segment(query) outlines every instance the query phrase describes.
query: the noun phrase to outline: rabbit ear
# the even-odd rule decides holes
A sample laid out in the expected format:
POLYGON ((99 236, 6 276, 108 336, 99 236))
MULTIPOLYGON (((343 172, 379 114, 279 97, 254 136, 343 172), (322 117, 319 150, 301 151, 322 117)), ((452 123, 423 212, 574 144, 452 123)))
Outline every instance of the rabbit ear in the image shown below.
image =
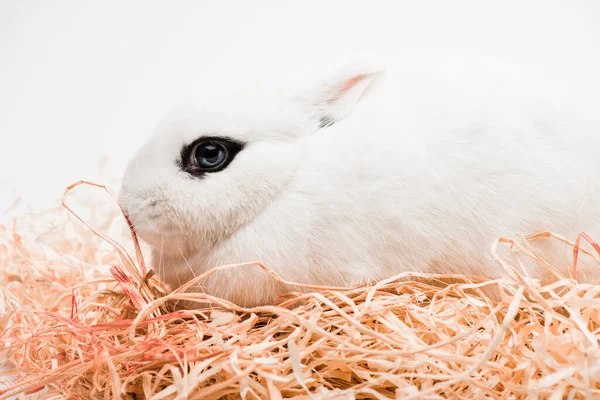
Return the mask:
POLYGON ((370 88, 374 81, 383 71, 382 69, 370 68, 353 64, 337 72, 333 77, 326 81, 321 81, 319 94, 316 99, 317 115, 321 127, 329 126, 349 115, 352 110, 360 101, 365 92, 370 88))

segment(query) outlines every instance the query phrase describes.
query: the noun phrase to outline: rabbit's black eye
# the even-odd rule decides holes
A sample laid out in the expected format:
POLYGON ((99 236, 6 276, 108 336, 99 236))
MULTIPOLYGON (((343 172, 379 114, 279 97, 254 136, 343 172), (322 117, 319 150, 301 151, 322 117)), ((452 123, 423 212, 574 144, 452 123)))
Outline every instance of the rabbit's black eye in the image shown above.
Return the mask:
POLYGON ((183 170, 193 175, 200 176, 205 173, 221 171, 228 166, 238 152, 242 150, 243 144, 239 142, 229 139, 217 137, 205 137, 197 140, 191 144, 183 148, 181 152, 181 166, 183 170))
POLYGON ((194 160, 198 167, 207 170, 215 169, 222 165, 226 161, 227 155, 227 149, 222 143, 205 142, 207 143, 201 143, 196 146, 193 152, 194 160))

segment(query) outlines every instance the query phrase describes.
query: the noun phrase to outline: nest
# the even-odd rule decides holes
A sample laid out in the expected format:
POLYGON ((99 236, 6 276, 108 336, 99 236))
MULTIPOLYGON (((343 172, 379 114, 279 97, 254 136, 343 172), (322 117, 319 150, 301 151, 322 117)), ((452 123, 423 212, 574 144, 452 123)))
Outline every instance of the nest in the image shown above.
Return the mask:
MULTIPOLYGON (((77 203, 90 215, 73 219, 70 205, 35 214, 22 214, 9 226, 0 226, 0 364, 11 365, 13 379, 0 386, 0 399, 26 393, 31 398, 137 399, 322 398, 328 399, 493 398, 600 398, 600 285, 579 283, 564 276, 546 287, 515 272, 520 258, 529 257, 543 263, 528 244, 536 240, 560 240, 578 255, 576 262, 598 263, 598 245, 583 233, 574 243, 548 232, 522 240, 502 238, 491 246, 494 253, 501 247, 511 247, 511 260, 496 258, 511 278, 489 281, 453 276, 456 282, 442 288, 425 283, 422 278, 448 278, 443 276, 404 274, 368 286, 344 289, 316 288, 312 293, 289 293, 276 305, 244 309, 217 298, 178 290, 169 293, 144 264, 142 251, 112 201, 99 199, 97 193, 77 203), (199 310, 177 309, 172 305, 180 300, 196 300, 212 306, 199 310), (491 285, 501 289, 502 297, 492 301, 481 289, 491 285), (107 239, 106 231, 119 241, 107 239)), ((280 279, 263 265, 251 264, 218 268, 260 268, 280 279)))

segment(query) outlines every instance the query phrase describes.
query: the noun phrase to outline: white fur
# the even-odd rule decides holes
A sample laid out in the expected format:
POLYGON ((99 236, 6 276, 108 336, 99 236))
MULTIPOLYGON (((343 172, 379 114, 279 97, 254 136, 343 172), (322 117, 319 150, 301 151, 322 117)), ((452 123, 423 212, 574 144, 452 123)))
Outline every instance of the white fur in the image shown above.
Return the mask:
MULTIPOLYGON (((527 82, 489 69, 466 69, 462 66, 440 65, 395 66, 384 71, 352 63, 327 79, 305 87, 305 91, 292 96, 256 92, 210 100, 201 105, 187 106, 168 117, 132 161, 124 177, 120 200, 142 238, 153 246, 153 268, 174 287, 217 265, 255 261, 263 262, 286 280, 311 284, 348 286, 384 278, 405 271, 461 273, 490 277, 502 276, 504 272, 489 256, 490 245, 497 237, 551 230, 573 239, 583 230, 600 240, 600 191, 598 184, 600 129, 528 88, 527 82), (240 139, 249 144, 225 170, 196 180, 180 170, 176 161, 183 145, 203 135, 218 135, 240 139), (333 125, 319 130, 319 118, 327 114, 339 120, 333 125), (344 82, 361 73, 368 76, 344 92, 344 82)), ((219 272, 196 288, 246 306, 271 302, 276 296, 294 288, 284 287, 255 267, 219 272)), ((538 248, 566 274, 571 261, 568 253, 548 240, 538 248)), ((550 277, 545 269, 528 263, 530 276, 546 280, 550 277)), ((589 265, 578 277, 590 280, 598 266, 589 265)))

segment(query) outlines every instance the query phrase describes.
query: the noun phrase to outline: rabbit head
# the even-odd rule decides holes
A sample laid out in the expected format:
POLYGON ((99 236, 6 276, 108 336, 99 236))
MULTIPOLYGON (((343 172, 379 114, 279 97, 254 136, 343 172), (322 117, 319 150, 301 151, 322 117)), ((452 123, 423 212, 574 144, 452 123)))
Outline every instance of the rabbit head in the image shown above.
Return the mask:
POLYGON ((290 95, 261 94, 260 90, 244 94, 237 93, 181 107, 168 115, 131 161, 123 178, 119 201, 140 236, 155 249, 165 254, 206 252, 249 223, 273 201, 294 176, 305 155, 303 150, 316 132, 348 116, 379 73, 377 69, 355 64, 350 64, 306 89, 290 95))

